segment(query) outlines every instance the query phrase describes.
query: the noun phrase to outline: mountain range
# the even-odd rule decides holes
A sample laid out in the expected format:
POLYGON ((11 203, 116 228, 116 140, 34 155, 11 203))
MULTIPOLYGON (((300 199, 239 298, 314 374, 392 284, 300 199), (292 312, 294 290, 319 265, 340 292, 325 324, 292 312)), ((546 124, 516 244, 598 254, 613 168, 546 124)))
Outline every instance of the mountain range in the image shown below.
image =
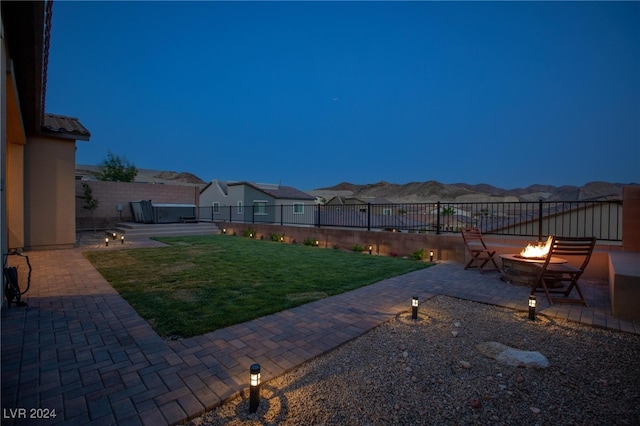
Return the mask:
POLYGON ((413 203, 443 201, 452 202, 491 202, 544 201, 578 201, 597 200, 602 201, 622 199, 622 187, 627 184, 600 182, 590 182, 581 187, 573 186, 531 185, 525 188, 505 189, 486 184, 479 184, 473 185, 464 183, 446 184, 435 181, 415 182, 404 184, 398 184, 382 181, 377 183, 361 185, 343 182, 335 186, 308 191, 311 195, 323 197, 327 200, 335 196, 340 196, 371 199, 384 199, 397 203, 413 203))
MULTIPOLYGON (((506 202, 529 201, 577 201, 598 200, 602 201, 622 199, 622 187, 628 184, 600 182, 590 182, 581 187, 564 185, 558 186, 534 184, 525 188, 505 189, 486 184, 473 185, 464 183, 446 184, 435 181, 415 182, 404 184, 398 184, 383 181, 372 184, 356 184, 345 182, 329 187, 304 191, 311 195, 321 197, 328 201, 335 196, 351 197, 369 199, 383 199, 397 203, 415 203, 440 201, 447 202, 506 202)), ((179 185, 191 185, 204 187, 207 183, 194 174, 187 172, 164 171, 147 169, 138 169, 137 182, 159 183, 179 185)), ((90 165, 77 165, 76 170, 77 175, 92 176, 102 167, 90 165)))

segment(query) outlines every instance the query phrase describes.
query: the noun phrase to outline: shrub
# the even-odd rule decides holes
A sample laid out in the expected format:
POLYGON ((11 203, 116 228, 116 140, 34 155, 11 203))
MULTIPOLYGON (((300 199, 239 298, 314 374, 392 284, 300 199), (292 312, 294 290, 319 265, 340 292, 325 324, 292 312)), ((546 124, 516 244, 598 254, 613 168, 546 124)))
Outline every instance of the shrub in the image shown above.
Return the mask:
POLYGON ((283 240, 284 238, 284 234, 270 233, 269 236, 271 241, 276 242, 284 241, 283 240))
POLYGON ((304 238, 303 244, 307 246, 318 246, 317 239, 313 238, 306 238, 305 240, 304 238))
POLYGON ((357 252, 362 252, 366 249, 364 247, 356 244, 352 247, 352 251, 357 252))
POLYGON ((244 236, 248 238, 254 238, 256 237, 256 233, 254 229, 250 227, 248 227, 244 232, 244 236))
POLYGON ((412 259, 419 260, 423 260, 425 257, 425 250, 422 248, 421 248, 410 254, 410 258, 412 259))

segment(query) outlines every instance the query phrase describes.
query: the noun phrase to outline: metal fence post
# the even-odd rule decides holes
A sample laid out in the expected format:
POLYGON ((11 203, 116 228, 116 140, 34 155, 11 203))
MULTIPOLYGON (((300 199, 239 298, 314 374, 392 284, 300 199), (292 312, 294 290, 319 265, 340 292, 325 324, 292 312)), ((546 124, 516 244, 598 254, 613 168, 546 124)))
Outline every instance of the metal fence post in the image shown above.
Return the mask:
POLYGON ((370 231, 371 229, 371 203, 367 203, 367 230, 370 231))
POLYGON ((437 201, 436 205, 437 209, 436 213, 437 215, 436 228, 436 234, 439 235, 440 233, 440 205, 441 205, 440 201, 437 201))
POLYGON ((541 242, 542 240, 543 218, 542 210, 543 208, 543 203, 542 199, 539 200, 538 211, 539 215, 538 222, 538 241, 541 242))

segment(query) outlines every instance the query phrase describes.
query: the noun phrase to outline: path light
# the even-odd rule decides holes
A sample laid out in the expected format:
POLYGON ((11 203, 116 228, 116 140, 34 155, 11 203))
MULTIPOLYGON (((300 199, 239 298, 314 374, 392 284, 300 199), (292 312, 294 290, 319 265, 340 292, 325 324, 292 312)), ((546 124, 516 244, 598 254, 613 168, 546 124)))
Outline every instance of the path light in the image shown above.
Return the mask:
POLYGON ((117 236, 116 232, 113 232, 112 235, 113 240, 116 240, 117 236))
POLYGON ((226 234, 227 230, 226 232, 226 228, 223 228, 222 230, 222 234, 226 234))
POLYGON ((252 414, 256 412, 260 401, 260 365, 256 363, 250 366, 250 405, 249 410, 252 414))
POLYGON ((369 244, 368 248, 370 256, 372 253, 372 248, 373 248, 371 244, 369 244))
POLYGON ((121 244, 124 244, 124 240, 125 238, 123 234, 120 239, 121 240, 121 244))
POLYGON ((280 242, 284 242, 285 240, 284 241, 284 236, 283 234, 280 238, 280 242))
POLYGON ((109 239, 107 236, 105 239, 105 246, 108 246, 109 244, 109 239))
POLYGON ((535 320, 536 302, 536 298, 534 295, 530 295, 529 298, 528 304, 529 308, 529 319, 531 320, 535 320))
POLYGON ((412 299, 412 314, 411 319, 416 320, 417 320, 418 316, 418 308, 419 300, 417 296, 414 296, 412 299))
POLYGON ((433 262, 434 255, 434 251, 432 250, 430 250, 429 254, 430 258, 430 262, 433 262))
POLYGON ((319 240, 315 240, 315 245, 316 247, 319 246, 319 240))

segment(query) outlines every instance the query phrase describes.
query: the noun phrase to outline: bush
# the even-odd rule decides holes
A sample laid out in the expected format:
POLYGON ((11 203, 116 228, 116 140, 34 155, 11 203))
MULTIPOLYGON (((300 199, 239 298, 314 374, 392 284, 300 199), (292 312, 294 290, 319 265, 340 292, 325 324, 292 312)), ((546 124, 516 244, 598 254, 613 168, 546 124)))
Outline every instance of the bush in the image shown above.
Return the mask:
POLYGON ((356 244, 352 247, 352 251, 357 252, 362 252, 366 249, 364 247, 356 244))
POLYGON ((317 246, 318 244, 318 240, 314 238, 306 238, 305 240, 304 238, 303 244, 306 246, 317 246))
POLYGON ((423 260, 425 257, 425 250, 422 248, 421 248, 410 254, 410 258, 412 259, 419 260, 423 260))
POLYGON ((254 238, 256 237, 256 233, 254 229, 250 227, 246 228, 243 235, 248 238, 254 238))
POLYGON ((284 241, 284 234, 270 233, 269 236, 271 241, 276 242, 284 241))

